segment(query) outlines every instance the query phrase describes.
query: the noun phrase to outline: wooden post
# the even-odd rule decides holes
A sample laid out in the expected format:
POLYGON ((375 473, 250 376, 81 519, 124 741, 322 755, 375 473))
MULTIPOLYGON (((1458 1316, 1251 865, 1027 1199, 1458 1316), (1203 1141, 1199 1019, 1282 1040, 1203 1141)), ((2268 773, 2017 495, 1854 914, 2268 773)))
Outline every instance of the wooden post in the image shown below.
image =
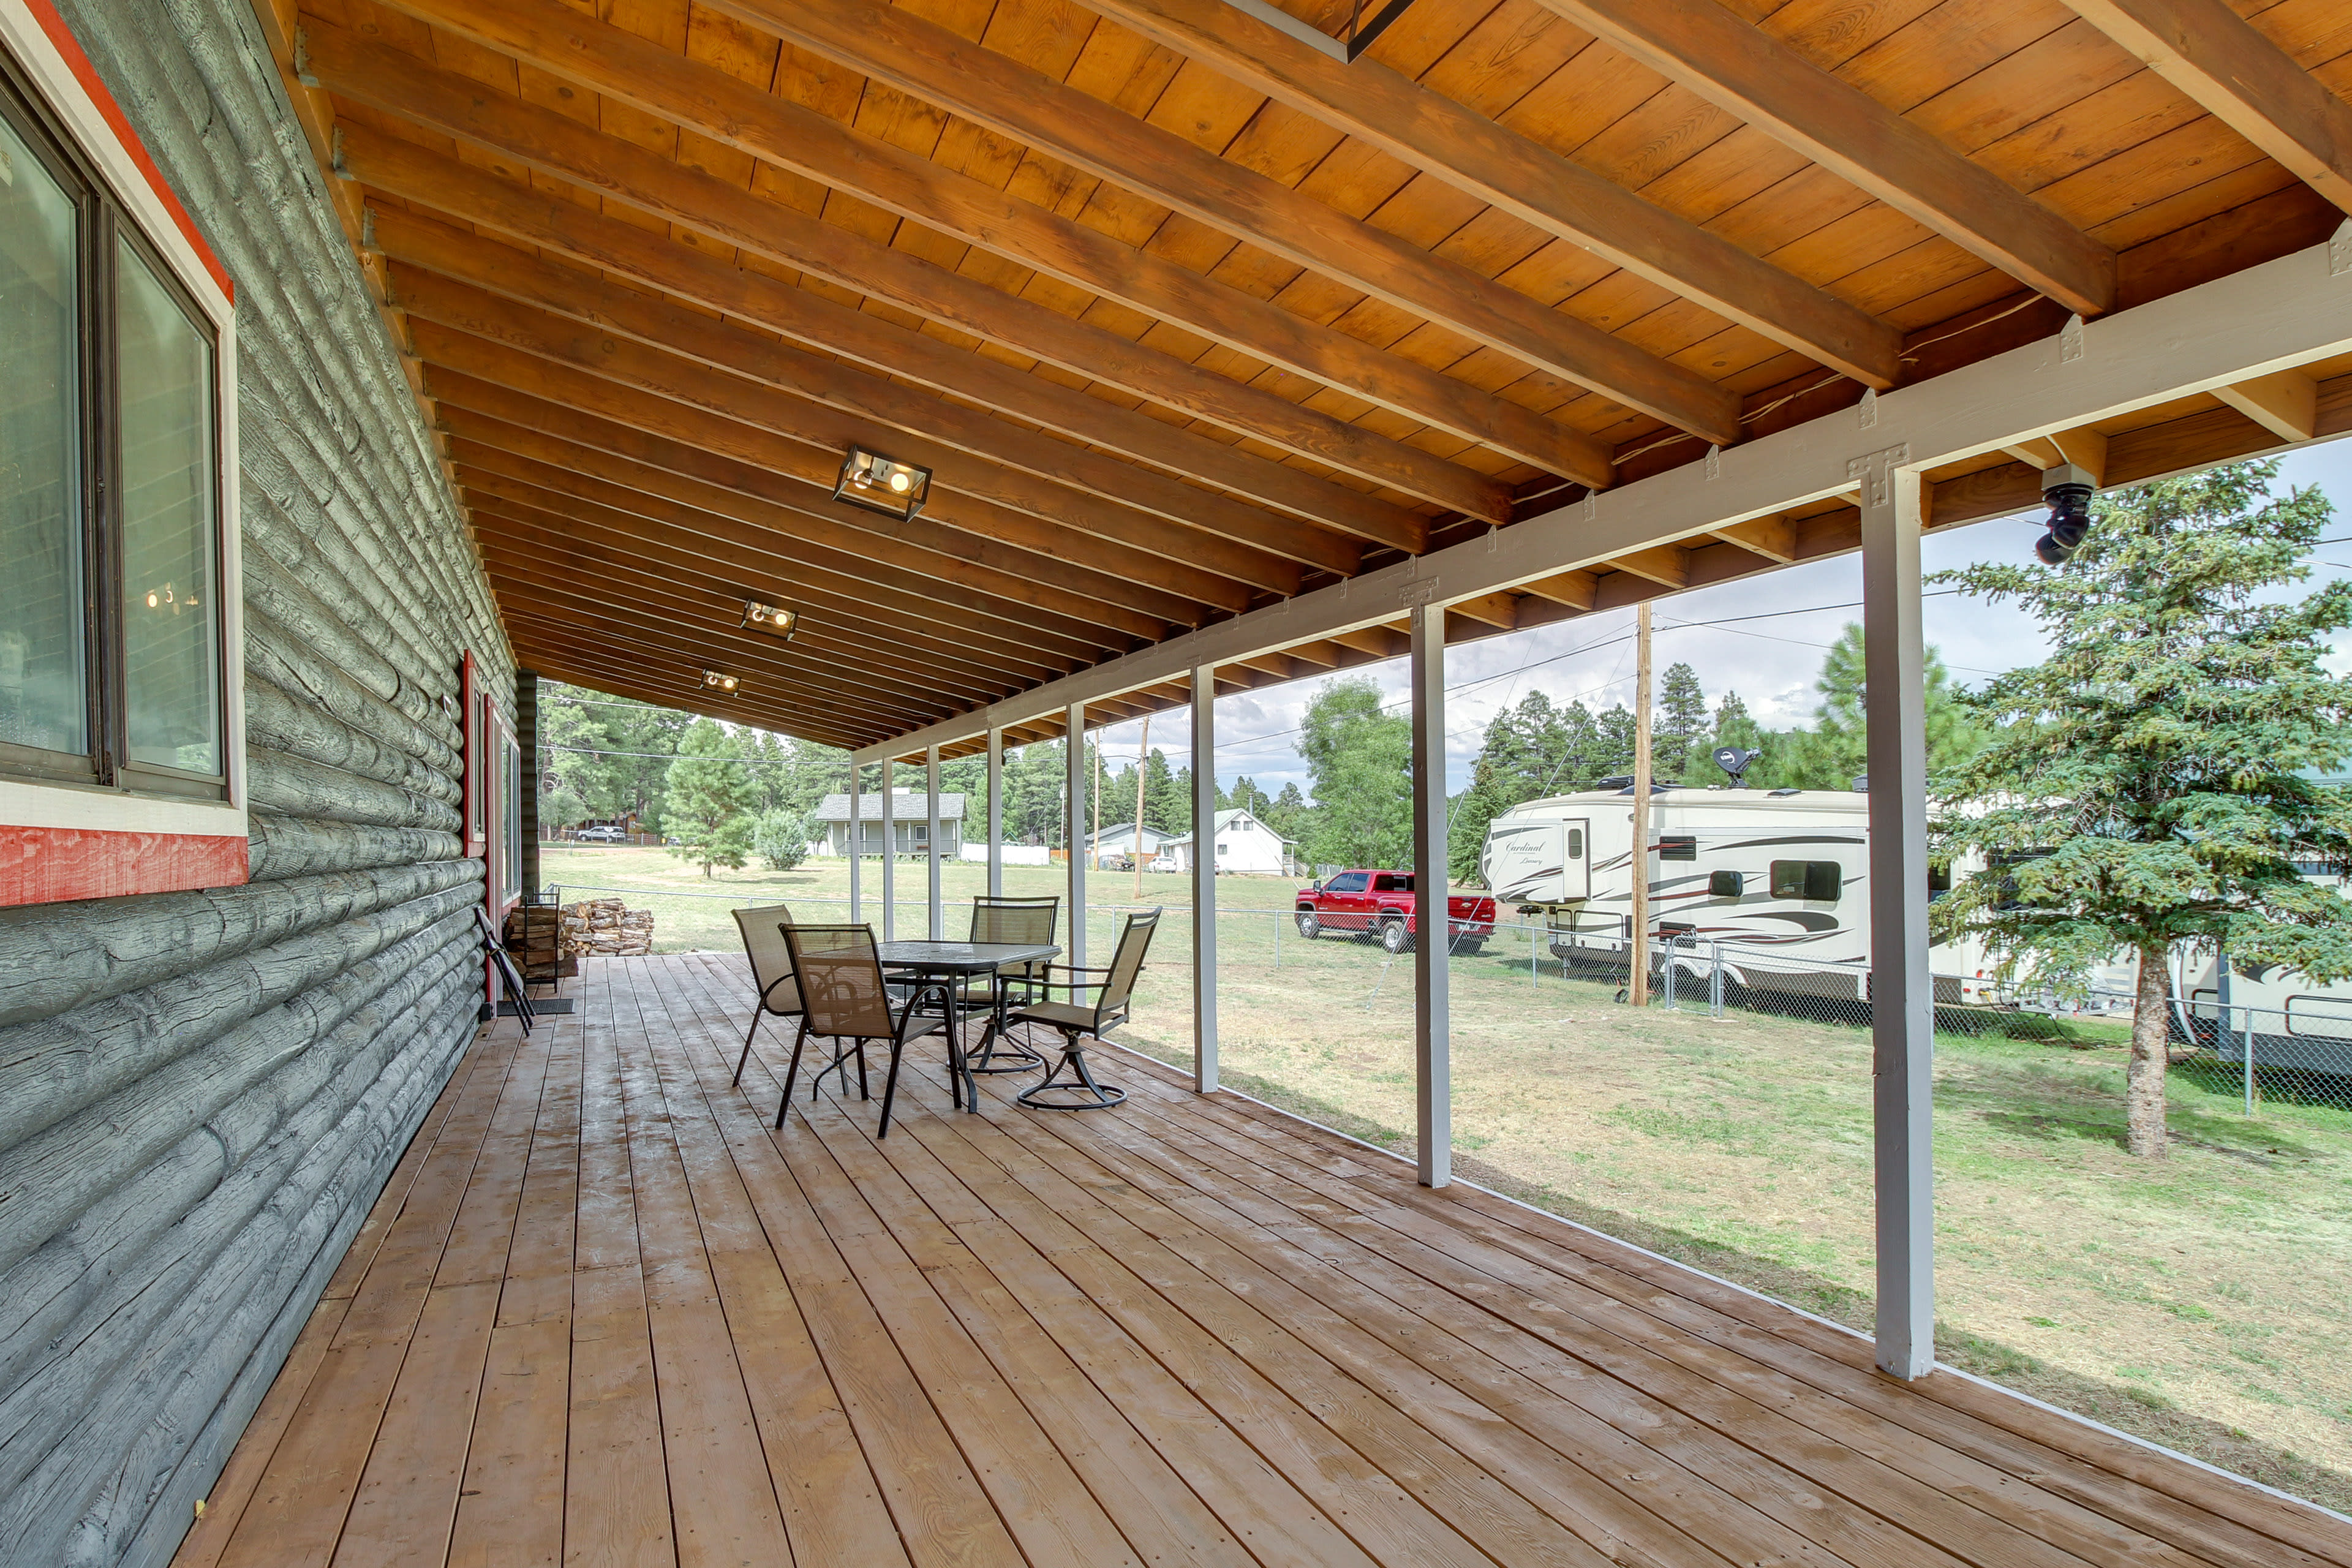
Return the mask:
POLYGON ((986 801, 987 894, 992 898, 1003 897, 1003 732, 1001 726, 992 726, 988 730, 986 758, 986 801))
POLYGON ((1192 877, 1194 953, 1195 1090, 1207 1093, 1218 1088, 1218 1038, 1216 996, 1216 944, 1214 835, 1216 792, 1214 768, 1213 667, 1202 665, 1192 670, 1192 877))
POLYGON ((1630 859, 1631 889, 1630 1001, 1634 1007, 1643 1007, 1649 1003, 1648 943, 1650 920, 1653 755, 1652 734, 1652 605, 1646 599, 1637 608, 1637 652, 1632 854, 1630 859))
POLYGON ((1417 1174, 1422 1184, 1440 1188, 1450 1184, 1451 1140, 1448 857, 1444 696, 1444 610, 1419 604, 1411 610, 1412 745, 1415 921, 1417 1174))
POLYGON ((1142 836, 1146 792, 1150 716, 1147 713, 1143 718, 1139 758, 1136 805, 1132 838, 1135 868, 1134 897, 1139 902, 1143 893, 1144 851, 1142 836))
POLYGON ((881 940, 887 942, 895 940, 895 901, 896 821, 893 760, 886 758, 880 763, 880 792, 883 834, 882 882, 883 912, 881 940))
POLYGON ((863 766, 853 762, 849 771, 847 850, 849 860, 849 923, 862 922, 862 861, 863 858, 862 787, 863 766))
POLYGON ((928 872, 928 939, 936 942, 943 939, 943 918, 941 868, 940 847, 941 834, 941 817, 940 805, 940 747, 935 743, 927 747, 925 764, 929 803, 927 829, 929 837, 928 872))
POLYGON ((1086 964, 1086 853, 1080 847, 1086 836, 1087 801, 1084 703, 1072 703, 1066 709, 1066 841, 1069 847, 1067 872, 1068 935, 1065 944, 1066 963, 1075 968, 1086 964))
POLYGON ((1906 450, 1895 447, 1855 460, 1853 475, 1861 481, 1867 734, 1871 961, 1869 975, 1874 1058, 1877 1363, 1895 1377, 1924 1376, 1934 1364, 1932 1091, 1933 1005, 1929 960, 1920 542, 1924 481, 1916 469, 1905 470, 1906 450))

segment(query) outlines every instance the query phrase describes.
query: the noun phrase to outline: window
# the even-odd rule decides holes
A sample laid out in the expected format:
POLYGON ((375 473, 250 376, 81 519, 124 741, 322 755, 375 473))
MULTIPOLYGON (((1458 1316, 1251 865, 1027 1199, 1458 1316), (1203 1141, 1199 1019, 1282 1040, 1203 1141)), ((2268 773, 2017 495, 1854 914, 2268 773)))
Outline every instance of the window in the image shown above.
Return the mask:
POLYGON ((1697 844, 1695 835, 1662 835, 1658 840, 1658 857, 1663 861, 1695 861, 1697 858, 1697 844))
POLYGON ((1344 873, 1335 877, 1327 884, 1326 890, 1334 893, 1358 893, 1365 890, 1369 880, 1368 874, 1360 871, 1344 873))
POLYGON ((1744 874, 1738 870, 1718 869, 1709 875, 1709 897, 1725 898, 1738 899, 1744 895, 1744 874))
POLYGON ((1836 901, 1841 896, 1843 879, 1843 869, 1838 862, 1802 860, 1777 860, 1770 862, 1769 874, 1770 891, 1772 898, 1812 901, 1836 901))
POLYGON ((226 799, 219 354, 215 328, 136 229, 128 213, 11 75, 0 68, 0 771, 17 776, 143 794, 226 799))
POLYGON ((2337 1039, 2352 1038, 2352 1000, 2331 995, 2289 995, 2284 1009, 2287 1034, 2294 1037, 2337 1039))
POLYGON ((1567 842, 1567 858, 1570 859, 1581 859, 1584 854, 1584 835, 1581 827, 1572 827, 1568 830, 1567 842))
POLYGON ((1228 855, 1232 849, 1232 844, 1221 841, 1217 844, 1216 853, 1221 856, 1228 855))

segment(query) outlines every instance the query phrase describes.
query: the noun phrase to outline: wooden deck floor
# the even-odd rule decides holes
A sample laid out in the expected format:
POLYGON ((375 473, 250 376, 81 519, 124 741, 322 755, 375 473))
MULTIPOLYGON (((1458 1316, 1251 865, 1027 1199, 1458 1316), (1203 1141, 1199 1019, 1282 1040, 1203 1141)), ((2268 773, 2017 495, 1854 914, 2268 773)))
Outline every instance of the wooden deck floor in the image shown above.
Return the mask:
POLYGON ((1231 1096, 1204 1100, 1135 1059, 1108 1063, 1135 1091, 1122 1110, 1053 1117, 1009 1106, 1003 1079, 980 1116, 951 1110, 929 1047, 889 1139, 873 1140, 874 1106, 828 1096, 772 1136, 780 1053, 769 1034, 741 1093, 728 1089, 749 988, 729 958, 591 961, 580 1014, 519 1040, 506 1023, 474 1048, 367 1223, 176 1560, 187 1568, 401 1564, 1311 1564, 1986 1565, 2352 1564, 2352 1532, 2332 1519, 1943 1373, 1906 1387, 1874 1374, 1862 1342, 1497 1198, 1416 1188, 1407 1168, 1231 1096))

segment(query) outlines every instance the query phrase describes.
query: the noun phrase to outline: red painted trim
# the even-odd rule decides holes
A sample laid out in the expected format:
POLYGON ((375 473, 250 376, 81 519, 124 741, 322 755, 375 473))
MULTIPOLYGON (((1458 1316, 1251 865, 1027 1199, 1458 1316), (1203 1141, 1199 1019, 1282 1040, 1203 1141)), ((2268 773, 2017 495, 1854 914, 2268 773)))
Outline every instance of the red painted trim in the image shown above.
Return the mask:
POLYGON ((31 14, 89 96, 232 305, 236 298, 234 282, 149 154, 147 150, 50 0, 26 0, 31 14))
POLYGON ((0 907, 242 885, 248 881, 248 839, 242 836, 209 836, 58 828, 0 826, 0 907))

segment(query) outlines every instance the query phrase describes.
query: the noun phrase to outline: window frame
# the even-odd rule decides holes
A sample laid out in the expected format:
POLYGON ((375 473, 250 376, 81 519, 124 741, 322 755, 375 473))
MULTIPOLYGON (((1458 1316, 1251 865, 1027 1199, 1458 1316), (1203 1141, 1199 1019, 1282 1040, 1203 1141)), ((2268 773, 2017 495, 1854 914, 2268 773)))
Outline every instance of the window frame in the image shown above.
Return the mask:
POLYGON ((85 541, 93 531, 95 479, 106 477, 105 560, 84 559, 85 646, 92 650, 90 705, 108 708, 90 735, 90 757, 112 769, 57 767, 60 753, 16 749, 0 770, 0 847, 15 853, 16 865, 0 871, 0 906, 242 884, 248 879, 235 300, 233 285, 64 23, 42 0, 0 0, 0 79, 11 122, 34 146, 46 172, 63 170, 68 187, 80 186, 79 396, 84 444, 81 503, 85 541), (118 524, 111 514, 119 462, 115 412, 101 405, 100 383, 114 383, 115 291, 97 291, 92 273, 100 260, 111 270, 118 236, 152 272, 212 349, 211 468, 216 698, 220 705, 220 772, 202 776, 126 757, 118 524), (93 336, 108 354, 102 367, 91 356, 93 336))

